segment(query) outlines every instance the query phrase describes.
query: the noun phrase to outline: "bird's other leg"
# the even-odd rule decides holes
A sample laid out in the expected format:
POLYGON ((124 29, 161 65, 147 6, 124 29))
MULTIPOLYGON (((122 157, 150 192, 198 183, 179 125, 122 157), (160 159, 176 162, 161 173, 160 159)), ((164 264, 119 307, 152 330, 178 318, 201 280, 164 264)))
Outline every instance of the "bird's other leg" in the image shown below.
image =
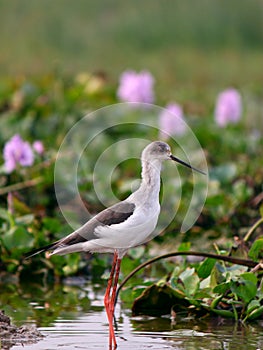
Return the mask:
POLYGON ((106 311, 109 324, 109 349, 112 349, 112 343, 114 346, 114 350, 117 346, 113 325, 113 314, 111 308, 111 293, 113 282, 116 280, 114 279, 116 264, 118 259, 118 255, 115 251, 114 255, 111 272, 110 275, 104 298, 104 303, 106 311))
POLYGON ((119 277, 121 261, 121 259, 117 258, 117 260, 115 270, 115 278, 114 278, 112 291, 110 303, 110 308, 113 316, 114 318, 115 302, 117 288, 119 277))

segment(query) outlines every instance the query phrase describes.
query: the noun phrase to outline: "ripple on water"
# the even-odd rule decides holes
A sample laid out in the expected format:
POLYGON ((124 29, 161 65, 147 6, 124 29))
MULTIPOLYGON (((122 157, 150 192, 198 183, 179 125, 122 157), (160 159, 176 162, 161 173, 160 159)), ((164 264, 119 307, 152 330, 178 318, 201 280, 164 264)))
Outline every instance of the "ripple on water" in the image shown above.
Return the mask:
MULTIPOLYGON (((219 327, 208 330, 194 329, 196 325, 191 328, 183 327, 179 323, 176 329, 172 329, 169 319, 164 320, 168 328, 164 330, 163 318, 151 318, 151 328, 147 328, 144 321, 144 330, 138 330, 140 321, 136 319, 136 324, 132 324, 130 318, 125 313, 121 315, 118 323, 119 327, 117 340, 119 349, 124 350, 132 349, 141 350, 152 349, 150 350, 171 349, 175 350, 192 349, 206 350, 209 349, 221 349, 258 350, 263 348, 263 336, 258 329, 248 326, 246 329, 231 322, 223 324, 219 327), (156 324, 162 324, 163 331, 156 331, 152 325, 154 320, 156 324)), ((108 329, 106 317, 104 312, 95 312, 84 315, 80 315, 74 319, 58 318, 52 327, 40 327, 39 329, 46 337, 37 344, 21 346, 14 346, 11 350, 44 350, 61 349, 65 350, 80 349, 107 349, 108 339, 108 329)))
MULTIPOLYGON (((20 325, 25 323, 37 325, 39 330, 45 335, 44 339, 33 345, 19 345, 12 347, 12 350, 46 350, 61 349, 65 350, 84 349, 108 349, 108 324, 103 305, 103 297, 104 289, 95 288, 94 285, 80 285, 71 280, 65 285, 55 285, 52 290, 37 288, 33 285, 31 289, 7 289, 6 293, 2 288, 0 295, 0 300, 6 307, 6 313, 20 325), (10 300, 10 290, 13 294, 10 300)), ((238 349, 243 350, 256 350, 263 349, 263 340, 262 323, 244 326, 230 321, 213 318, 209 320, 198 320, 191 318, 180 318, 173 322, 167 317, 131 317, 130 310, 122 308, 117 304, 116 314, 118 327, 117 337, 118 349, 123 350, 149 350, 171 349, 176 350, 238 349)))

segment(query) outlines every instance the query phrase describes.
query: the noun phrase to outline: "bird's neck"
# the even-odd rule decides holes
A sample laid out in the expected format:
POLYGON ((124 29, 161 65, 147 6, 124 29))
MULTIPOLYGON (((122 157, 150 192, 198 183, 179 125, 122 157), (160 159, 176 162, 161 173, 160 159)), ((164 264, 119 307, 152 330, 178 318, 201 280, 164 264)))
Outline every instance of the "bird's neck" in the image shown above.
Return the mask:
POLYGON ((145 196, 145 200, 158 200, 159 202, 160 180, 161 166, 161 162, 157 160, 151 162, 142 160, 142 180, 141 185, 139 189, 145 196))

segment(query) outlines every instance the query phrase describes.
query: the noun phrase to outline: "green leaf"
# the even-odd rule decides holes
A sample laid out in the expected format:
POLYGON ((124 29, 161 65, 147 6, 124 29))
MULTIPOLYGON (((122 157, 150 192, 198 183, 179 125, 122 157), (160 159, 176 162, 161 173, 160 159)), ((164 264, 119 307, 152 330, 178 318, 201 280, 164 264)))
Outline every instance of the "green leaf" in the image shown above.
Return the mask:
POLYGON ((122 261, 121 270, 124 275, 125 275, 129 274, 132 270, 136 268, 139 264, 138 260, 131 259, 130 257, 126 255, 123 259, 122 261))
POLYGON ((213 268, 216 262, 216 259, 208 258, 206 258, 200 265, 197 271, 199 277, 204 279, 208 277, 210 275, 213 268))
POLYGON ((31 247, 33 247, 34 239, 32 235, 23 227, 21 226, 14 226, 3 235, 2 238, 3 243, 6 248, 11 251, 14 249, 28 250, 31 247))
POLYGON ((2 208, 0 208, 0 218, 6 221, 9 221, 9 212, 6 210, 2 208))
POLYGON ((223 295, 230 287, 230 283, 228 282, 224 282, 222 283, 217 285, 213 290, 213 292, 219 294, 223 295))
POLYGON ((249 281, 256 285, 257 285, 257 278, 255 274, 251 272, 246 272, 242 274, 241 273, 240 277, 245 280, 249 281))
POLYGON ((61 223, 57 220, 59 219, 48 217, 43 218, 43 222, 42 220, 45 229, 53 233, 57 233, 61 228, 61 223))
POLYGON ((261 306, 258 308, 253 310, 247 318, 249 320, 253 320, 257 319, 263 315, 263 306, 261 306))
POLYGON ((193 268, 191 269, 187 269, 182 273, 180 274, 180 278, 182 281, 184 285, 185 289, 185 294, 189 297, 190 297, 194 296, 197 291, 199 287, 200 281, 198 276, 195 272, 195 269, 193 268))
POLYGON ((214 208, 212 207, 223 205, 225 201, 225 194, 215 194, 217 195, 212 195, 211 197, 211 195, 207 198, 206 203, 209 207, 214 208))
POLYGON ((130 288, 126 288, 122 289, 120 294, 121 300, 125 301, 125 303, 133 303, 136 298, 139 297, 146 288, 146 286, 143 288, 136 288, 138 287, 130 288))
POLYGON ((218 267, 222 265, 217 264, 215 268, 212 269, 210 277, 210 287, 212 288, 216 286, 221 283, 225 282, 225 278, 223 274, 225 272, 224 269, 222 273, 222 271, 219 271, 218 267))
POLYGON ((12 259, 12 261, 10 262, 8 262, 7 267, 7 271, 10 273, 14 273, 16 272, 19 265, 19 260, 12 259))
POLYGON ((254 312, 253 311, 261 306, 259 301, 254 299, 255 300, 253 300, 248 304, 247 309, 247 313, 248 315, 252 313, 250 312, 254 312))
POLYGON ((252 282, 248 280, 242 280, 239 282, 235 282, 231 281, 230 284, 231 291, 235 294, 246 303, 248 303, 256 296, 257 290, 257 286, 252 282))
POLYGON ((263 219, 263 204, 261 204, 259 210, 261 216, 263 219))
POLYGON ((216 309, 216 308, 221 301, 223 297, 223 295, 219 295, 218 297, 214 298, 210 304, 210 309, 216 309))
POLYGON ((189 251, 191 247, 191 243, 189 242, 182 242, 178 248, 179 253, 180 252, 185 251, 189 251))
POLYGON ((263 237, 261 237, 255 241, 252 245, 248 253, 248 255, 252 260, 256 261, 262 258, 263 256, 263 237))
POLYGON ((235 318, 235 316, 233 312, 229 310, 223 310, 215 309, 211 309, 211 311, 220 316, 226 318, 235 318))
POLYGON ((195 273, 195 269, 193 268, 188 268, 182 272, 179 276, 179 277, 182 281, 183 283, 184 281, 184 280, 190 276, 191 276, 195 273))
POLYGON ((212 291, 208 288, 205 289, 201 290, 200 290, 196 292, 194 296, 195 296, 195 299, 204 299, 208 298, 210 299, 212 297, 210 293, 212 291))

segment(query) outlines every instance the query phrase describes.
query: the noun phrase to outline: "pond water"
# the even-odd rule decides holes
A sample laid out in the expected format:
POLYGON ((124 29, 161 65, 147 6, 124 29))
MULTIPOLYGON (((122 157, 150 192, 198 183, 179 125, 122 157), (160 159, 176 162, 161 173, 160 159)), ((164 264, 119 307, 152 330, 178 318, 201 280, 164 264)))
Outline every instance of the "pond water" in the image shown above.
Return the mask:
MULTIPOLYGON (((8 284, 2 285, 0 299, 1 307, 12 319, 13 323, 20 325, 24 324, 35 325, 46 336, 36 344, 23 344, 12 346, 11 350, 47 350, 60 349, 64 350, 79 349, 108 349, 108 328, 106 315, 104 311, 103 300, 104 286, 91 284, 84 281, 73 279, 62 285, 44 286, 35 285, 31 283, 24 286, 8 284)), ((116 307, 116 319, 118 327, 117 335, 118 349, 138 349, 143 350, 150 349, 154 350, 167 349, 185 349, 189 350, 202 349, 239 349, 250 350, 263 349, 263 321, 247 325, 217 318, 198 320, 190 318, 178 318, 177 322, 172 322, 169 316, 163 317, 132 317, 130 309, 125 307, 119 302, 116 307)))

